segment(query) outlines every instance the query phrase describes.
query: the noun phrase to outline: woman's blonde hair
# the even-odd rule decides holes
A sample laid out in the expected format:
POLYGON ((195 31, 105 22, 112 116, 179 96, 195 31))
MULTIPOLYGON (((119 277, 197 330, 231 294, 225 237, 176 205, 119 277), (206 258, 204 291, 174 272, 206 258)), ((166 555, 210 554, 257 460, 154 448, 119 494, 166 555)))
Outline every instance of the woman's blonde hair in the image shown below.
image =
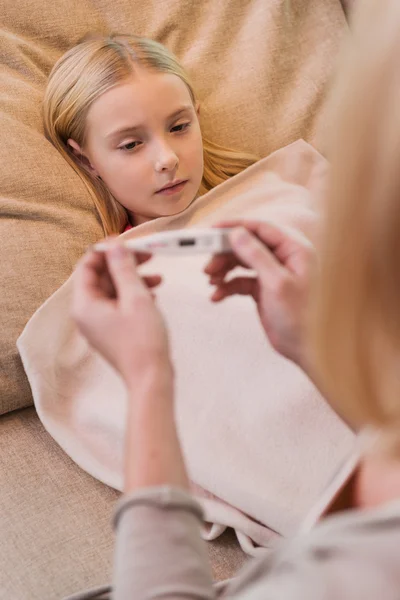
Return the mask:
MULTIPOLYGON (((85 168, 83 163, 73 153, 67 143, 68 139, 72 139, 82 147, 84 143, 86 118, 89 108, 98 97, 133 74, 136 65, 150 70, 177 75, 188 88, 194 107, 197 101, 193 87, 187 74, 176 58, 167 48, 153 40, 132 35, 115 35, 108 36, 90 36, 64 54, 55 65, 50 74, 43 102, 43 116, 45 135, 58 150, 84 181, 97 209, 106 235, 120 232, 127 223, 127 212, 115 199, 101 180, 92 176, 85 168)), ((256 162, 257 158, 251 154, 241 153, 219 146, 203 138, 204 154, 204 172, 200 193, 207 191, 256 162)))
POLYGON ((321 272, 318 281, 312 332, 317 368, 324 389, 338 411, 353 424, 372 423, 391 433, 398 452, 400 436, 400 6, 399 0, 389 0, 383 4, 378 0, 363 0, 353 18, 353 30, 338 72, 337 107, 333 122, 331 189, 326 212, 326 221, 323 239, 321 272))

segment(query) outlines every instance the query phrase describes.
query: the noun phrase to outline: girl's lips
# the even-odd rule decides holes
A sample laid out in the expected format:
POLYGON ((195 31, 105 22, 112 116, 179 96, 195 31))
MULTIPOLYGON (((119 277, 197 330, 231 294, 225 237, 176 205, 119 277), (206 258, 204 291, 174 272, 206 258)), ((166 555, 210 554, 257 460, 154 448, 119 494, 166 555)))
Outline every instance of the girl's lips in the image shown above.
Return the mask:
POLYGON ((178 193, 181 192, 187 183, 187 179, 183 181, 170 187, 165 188, 160 190, 156 192, 156 194, 169 195, 173 195, 178 193))

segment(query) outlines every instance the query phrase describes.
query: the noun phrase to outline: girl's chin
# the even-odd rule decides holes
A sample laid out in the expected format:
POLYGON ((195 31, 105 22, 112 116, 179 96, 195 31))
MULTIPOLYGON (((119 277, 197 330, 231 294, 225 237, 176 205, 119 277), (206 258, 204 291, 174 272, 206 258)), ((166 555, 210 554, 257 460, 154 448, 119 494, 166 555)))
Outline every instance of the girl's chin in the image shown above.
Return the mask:
POLYGON ((164 217, 173 216, 179 214, 183 212, 190 207, 197 197, 197 195, 190 200, 173 203, 169 206, 163 208, 158 217, 164 217))
POLYGON ((128 210, 129 216, 129 220, 132 226, 137 226, 161 217, 171 217, 182 213, 191 206, 194 201, 200 196, 197 192, 192 199, 187 200, 181 199, 174 202, 171 197, 170 202, 165 198, 161 205, 159 212, 156 214, 146 216, 142 216, 134 213, 128 210))

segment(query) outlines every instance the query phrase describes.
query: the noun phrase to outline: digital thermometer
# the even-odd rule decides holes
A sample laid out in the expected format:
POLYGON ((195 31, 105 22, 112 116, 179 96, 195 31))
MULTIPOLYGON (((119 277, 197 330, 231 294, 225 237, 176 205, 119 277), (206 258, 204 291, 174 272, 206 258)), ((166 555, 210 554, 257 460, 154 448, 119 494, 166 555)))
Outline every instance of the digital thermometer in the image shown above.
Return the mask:
MULTIPOLYGON (((214 254, 231 252, 231 248, 229 240, 229 234, 232 229, 216 228, 198 229, 194 228, 192 229, 184 229, 161 232, 138 238, 123 241, 123 244, 127 249, 138 252, 146 252, 154 254, 177 255, 182 255, 206 253, 214 254)), ((100 242, 93 246, 96 251, 104 251, 109 247, 108 243, 100 242)))

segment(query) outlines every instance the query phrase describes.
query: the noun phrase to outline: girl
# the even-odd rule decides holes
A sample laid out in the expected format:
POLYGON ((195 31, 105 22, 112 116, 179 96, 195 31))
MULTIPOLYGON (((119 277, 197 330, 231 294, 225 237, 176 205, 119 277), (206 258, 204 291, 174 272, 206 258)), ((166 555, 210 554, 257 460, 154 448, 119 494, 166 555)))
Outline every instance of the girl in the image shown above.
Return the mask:
POLYGON ((400 243, 400 120, 399 103, 400 5, 398 0, 365 0, 360 7, 360 34, 355 26, 356 54, 349 54, 342 78, 344 97, 335 125, 339 137, 334 144, 332 181, 315 298, 310 292, 310 276, 316 262, 313 249, 266 223, 230 223, 233 254, 215 256, 206 269, 216 287, 214 302, 236 293, 253 296, 263 328, 277 349, 304 369, 325 392, 332 405, 355 429, 370 428, 374 431, 357 467, 351 497, 350 510, 328 517, 309 532, 282 543, 277 550, 255 560, 221 591, 213 588, 206 553, 199 531, 201 509, 189 493, 188 480, 175 426, 173 412, 174 380, 166 329, 148 288, 157 285, 158 279, 141 280, 136 271, 134 258, 114 241, 105 257, 89 251, 76 270, 74 309, 75 320, 90 342, 121 374, 129 392, 126 456, 125 493, 116 511, 117 541, 114 600, 146 598, 180 600, 227 598, 239 600, 397 600, 400 596, 400 243), (254 271, 250 277, 229 277, 238 263, 254 271), (312 318, 311 336, 306 335, 308 318, 312 318))
POLYGON ((47 137, 84 181, 93 199, 106 235, 123 231, 126 226, 139 224, 158 217, 176 214, 187 208, 198 195, 207 191, 256 162, 256 157, 223 148, 202 138, 199 122, 199 104, 188 75, 173 55, 163 45, 151 40, 131 35, 113 35, 109 37, 92 37, 84 40, 61 57, 50 74, 43 104, 44 129, 47 137))

